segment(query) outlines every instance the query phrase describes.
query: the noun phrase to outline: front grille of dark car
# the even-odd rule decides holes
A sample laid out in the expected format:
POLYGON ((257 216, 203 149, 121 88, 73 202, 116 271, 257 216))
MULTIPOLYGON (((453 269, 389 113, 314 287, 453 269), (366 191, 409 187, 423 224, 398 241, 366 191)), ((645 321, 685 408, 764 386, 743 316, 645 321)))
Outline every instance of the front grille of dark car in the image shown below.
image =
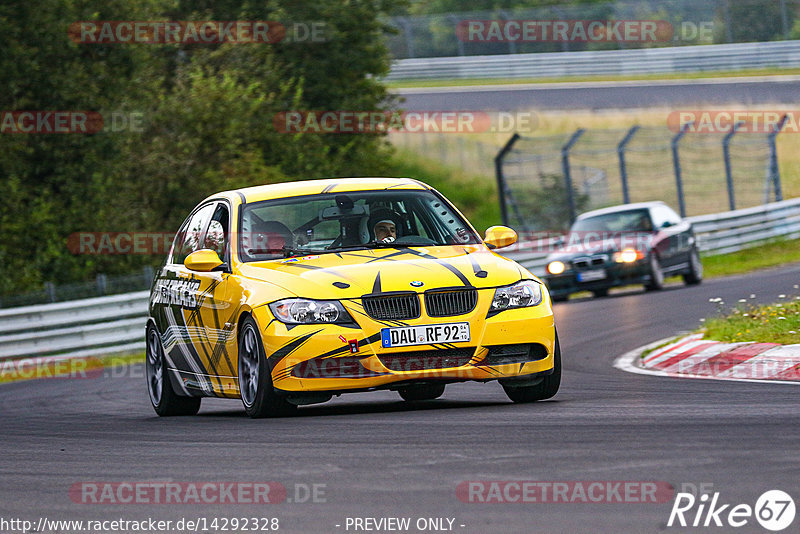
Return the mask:
POLYGON ((421 316, 419 297, 414 293, 409 293, 405 294, 368 296, 362 297, 362 302, 365 310, 370 317, 377 320, 404 320, 417 318, 421 316))
POLYGON ((546 358, 548 354, 546 347, 540 344, 520 344, 489 346, 489 351, 485 358, 480 363, 484 365, 500 365, 521 363, 540 360, 546 358))
POLYGON ((470 361, 475 351, 474 347, 437 350, 427 350, 377 355, 384 366, 393 371, 417 371, 458 367, 465 365, 470 361))
POLYGON ((461 315, 471 312, 476 307, 478 295, 476 288, 469 289, 461 289, 442 291, 432 291, 424 294, 427 315, 431 317, 443 317, 461 315))
POLYGON ((572 261, 574 268, 579 269, 583 269, 591 267, 595 267, 604 265, 608 259, 608 254, 598 254, 596 255, 576 258, 572 261))

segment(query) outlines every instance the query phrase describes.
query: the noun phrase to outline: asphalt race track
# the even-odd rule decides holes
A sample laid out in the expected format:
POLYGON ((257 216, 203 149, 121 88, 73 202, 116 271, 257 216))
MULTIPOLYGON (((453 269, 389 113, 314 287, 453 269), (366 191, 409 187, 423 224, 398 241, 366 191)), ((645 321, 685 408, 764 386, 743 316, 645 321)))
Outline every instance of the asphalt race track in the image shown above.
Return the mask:
MULTIPOLYGON (((708 281, 696 288, 673 287, 654 294, 635 289, 607 298, 578 300, 556 305, 556 318, 562 342, 565 366, 562 389, 553 401, 513 406, 496 383, 450 385, 442 399, 414 406, 402 403, 392 391, 344 396, 324 405, 301 408, 297 417, 273 420, 248 420, 239 402, 206 399, 197 417, 159 419, 149 406, 141 367, 130 368, 123 376, 88 379, 55 379, 0 385, 0 473, 0 517, 31 519, 172 519, 206 517, 278 517, 283 532, 345 532, 346 517, 453 517, 456 533, 577 532, 652 532, 679 530, 665 527, 672 504, 513 503, 489 504, 461 502, 455 492, 461 481, 488 480, 582 481, 666 481, 673 485, 711 483, 724 503, 752 505, 765 490, 780 489, 800 498, 800 390, 796 386, 650 377, 625 373, 611 367, 614 358, 630 349, 693 327, 716 310, 708 298, 723 297, 727 303, 754 293, 762 301, 774 301, 780 293, 797 296, 800 265, 751 275, 708 281), (199 481, 281 482, 293 497, 295 484, 324 484, 324 502, 263 505, 92 505, 72 502, 68 491, 73 484, 89 481, 199 481)), ((736 532, 765 532, 753 521, 736 532)), ((798 518, 788 531, 797 532, 798 518)))
POLYGON ((800 86, 800 76, 776 76, 771 77, 613 82, 593 82, 452 87, 397 89, 392 92, 405 98, 401 108, 416 111, 462 110, 498 110, 502 111, 525 110, 623 109, 686 105, 756 105, 777 104, 783 106, 796 104, 800 86))

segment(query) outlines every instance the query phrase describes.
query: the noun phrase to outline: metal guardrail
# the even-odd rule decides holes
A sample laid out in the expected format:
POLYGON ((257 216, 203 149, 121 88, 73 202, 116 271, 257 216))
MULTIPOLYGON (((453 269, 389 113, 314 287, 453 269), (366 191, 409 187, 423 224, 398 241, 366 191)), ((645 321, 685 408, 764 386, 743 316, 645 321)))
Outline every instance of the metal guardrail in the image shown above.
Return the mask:
POLYGON ((386 81, 433 79, 532 78, 598 75, 616 75, 693 72, 702 71, 728 71, 769 67, 792 68, 800 66, 800 41, 784 41, 620 50, 540 53, 524 54, 403 59, 395 61, 386 81))
POLYGON ((145 350, 144 329, 150 291, 139 292, 50 304, 21 307, 0 310, 0 360, 36 356, 57 356, 67 358, 145 350))
MULTIPOLYGON (((82 357, 144 350, 144 329, 149 296, 148 290, 132 293, 44 305, 40 305, 0 310, 0 360, 28 357, 55 356, 62 358, 82 357)), ((728 212, 688 218, 694 225, 700 249, 707 255, 737 251, 770 239, 800 237, 800 198, 728 212)), ((524 242, 507 249, 503 255, 517 261, 538 275, 544 272, 546 254, 526 249, 524 242)))

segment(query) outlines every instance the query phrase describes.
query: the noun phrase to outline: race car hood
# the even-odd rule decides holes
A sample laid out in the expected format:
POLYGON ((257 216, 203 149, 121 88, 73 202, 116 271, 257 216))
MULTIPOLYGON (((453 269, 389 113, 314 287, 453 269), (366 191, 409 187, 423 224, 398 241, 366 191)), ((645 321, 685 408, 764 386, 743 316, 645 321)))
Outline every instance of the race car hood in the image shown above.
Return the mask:
POLYGON ((366 294, 397 291, 412 291, 421 292, 436 288, 473 286, 479 288, 503 286, 531 276, 527 271, 512 261, 494 254, 482 245, 388 248, 316 255, 302 257, 240 264, 239 271, 243 276, 277 285, 301 297, 320 299, 358 298, 366 294))

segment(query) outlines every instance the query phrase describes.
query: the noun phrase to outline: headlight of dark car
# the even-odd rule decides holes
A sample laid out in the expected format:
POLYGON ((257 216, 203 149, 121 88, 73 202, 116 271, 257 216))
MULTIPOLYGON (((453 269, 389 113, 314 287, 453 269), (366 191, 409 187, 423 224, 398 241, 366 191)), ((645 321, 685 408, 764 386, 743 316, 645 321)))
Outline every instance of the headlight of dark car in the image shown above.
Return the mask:
POLYGON ((541 285, 535 281, 529 280, 523 280, 513 285, 497 288, 491 305, 491 310, 495 311, 499 311, 508 309, 535 306, 541 303, 543 298, 541 285))
POLYGON ((354 323, 353 319, 338 300, 316 300, 297 298, 290 298, 270 303, 269 307, 276 319, 286 324, 309 324, 354 323))

